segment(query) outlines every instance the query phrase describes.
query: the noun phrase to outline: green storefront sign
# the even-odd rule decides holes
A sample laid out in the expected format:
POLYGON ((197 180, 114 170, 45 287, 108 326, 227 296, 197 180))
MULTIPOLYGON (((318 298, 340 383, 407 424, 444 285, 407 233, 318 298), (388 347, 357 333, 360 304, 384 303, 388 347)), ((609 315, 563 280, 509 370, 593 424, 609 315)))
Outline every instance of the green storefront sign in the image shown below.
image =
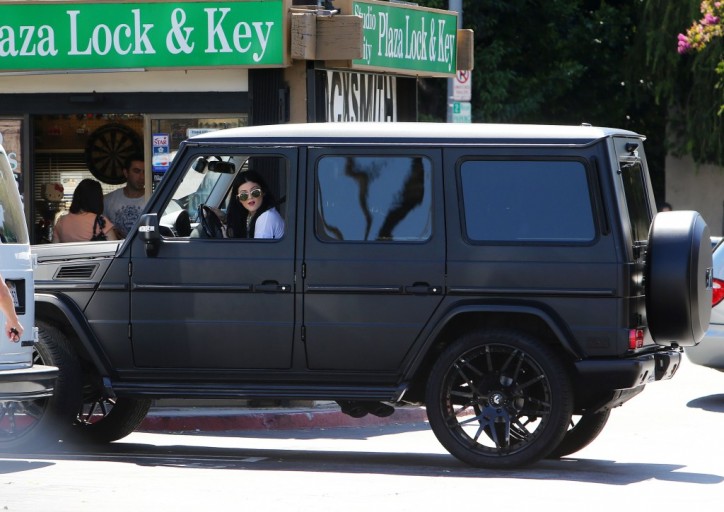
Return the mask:
POLYGON ((384 69, 396 71, 419 71, 428 74, 450 75, 456 73, 457 47, 457 15, 448 11, 434 10, 384 2, 352 0, 352 13, 363 17, 363 58, 354 60, 353 64, 356 69, 384 69))
POLYGON ((91 70, 104 69, 251 66, 285 66, 285 26, 286 1, 270 1, 135 3, 55 3, 31 4, 17 3, 0 5, 0 71, 51 70, 91 70))

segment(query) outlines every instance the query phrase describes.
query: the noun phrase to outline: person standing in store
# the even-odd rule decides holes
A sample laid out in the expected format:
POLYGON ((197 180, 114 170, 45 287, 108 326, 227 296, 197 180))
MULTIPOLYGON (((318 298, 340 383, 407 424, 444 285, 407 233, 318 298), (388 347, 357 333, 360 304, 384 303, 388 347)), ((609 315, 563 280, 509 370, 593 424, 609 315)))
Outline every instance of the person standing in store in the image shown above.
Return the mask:
POLYGON ((15 310, 13 298, 9 289, 1 275, 0 276, 0 312, 5 318, 4 332, 9 339, 14 342, 18 342, 23 333, 23 326, 21 325, 15 310))
POLYGON ((58 219, 53 230, 53 243, 110 240, 118 240, 114 227, 102 214, 104 208, 102 187, 99 182, 92 179, 86 178, 77 185, 73 193, 73 198, 68 213, 58 219))
POLYGON ((123 172, 126 179, 126 185, 122 188, 116 190, 105 195, 104 200, 104 213, 114 225, 119 236, 124 239, 139 217, 146 203, 145 190, 145 164, 143 155, 137 154, 127 159, 124 165, 123 172))

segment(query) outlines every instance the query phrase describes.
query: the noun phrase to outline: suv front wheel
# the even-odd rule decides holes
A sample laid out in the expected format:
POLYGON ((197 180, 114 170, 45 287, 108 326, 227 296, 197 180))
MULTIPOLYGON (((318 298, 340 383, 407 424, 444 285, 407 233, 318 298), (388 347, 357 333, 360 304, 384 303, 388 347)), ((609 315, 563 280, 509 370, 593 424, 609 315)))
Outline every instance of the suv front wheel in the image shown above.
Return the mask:
POLYGON ((525 465, 541 459, 558 446, 565 435, 572 415, 573 397, 571 384, 563 364, 553 351, 541 341, 525 334, 509 330, 482 330, 463 337, 445 350, 433 366, 426 392, 426 403, 429 422, 438 440, 452 455, 473 466, 496 469, 525 465))

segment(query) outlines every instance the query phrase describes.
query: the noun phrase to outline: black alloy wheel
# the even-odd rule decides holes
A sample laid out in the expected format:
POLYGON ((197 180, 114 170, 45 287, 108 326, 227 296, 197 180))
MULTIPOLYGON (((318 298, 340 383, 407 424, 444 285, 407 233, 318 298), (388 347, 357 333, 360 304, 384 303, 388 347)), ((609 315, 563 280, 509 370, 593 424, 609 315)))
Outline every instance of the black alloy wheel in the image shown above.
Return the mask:
POLYGON ((426 394, 427 411, 430 424, 439 441, 452 455, 472 466, 497 469, 527 465, 543 458, 559 445, 566 433, 572 415, 573 397, 570 381, 564 366, 552 349, 539 340, 519 332, 506 330, 472 332, 450 346, 439 358, 433 367, 426 394))

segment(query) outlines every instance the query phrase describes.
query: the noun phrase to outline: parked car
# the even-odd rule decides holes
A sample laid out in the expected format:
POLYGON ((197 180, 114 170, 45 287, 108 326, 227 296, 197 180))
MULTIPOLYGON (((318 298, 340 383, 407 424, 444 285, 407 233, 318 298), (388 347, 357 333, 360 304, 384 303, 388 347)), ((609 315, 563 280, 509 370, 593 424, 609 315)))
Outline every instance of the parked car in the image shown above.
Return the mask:
POLYGON ((709 328, 699 344, 685 349, 685 353, 690 361, 696 364, 724 372, 724 237, 712 237, 713 243, 713 277, 712 310, 709 328))
POLYGON ((349 415, 388 414, 391 408, 425 404, 432 430, 451 454, 471 465, 497 469, 574 453, 597 437, 613 409, 640 393, 646 385, 673 377, 682 359, 681 347, 697 344, 709 324, 711 291, 706 278, 712 259, 708 228, 699 213, 680 211, 656 215, 642 136, 630 131, 586 126, 554 126, 400 123, 317 123, 246 127, 197 136, 184 143, 132 232, 125 240, 34 246, 39 262, 36 283, 40 358, 61 370, 55 394, 42 411, 59 419, 57 437, 74 436, 107 443, 126 436, 142 421, 153 398, 301 399, 337 401, 349 415), (265 238, 246 236, 263 225, 265 238))
POLYGON ((35 257, 31 253, 23 207, 17 185, 5 150, 0 145, 0 272, 12 297, 16 313, 24 330, 18 341, 13 342, 5 336, 5 317, 0 310, 0 451, 30 447, 41 438, 46 425, 52 421, 50 414, 45 420, 35 421, 34 408, 45 406, 53 391, 58 368, 39 364, 34 356, 37 337, 34 320, 34 286, 33 273, 35 257))

